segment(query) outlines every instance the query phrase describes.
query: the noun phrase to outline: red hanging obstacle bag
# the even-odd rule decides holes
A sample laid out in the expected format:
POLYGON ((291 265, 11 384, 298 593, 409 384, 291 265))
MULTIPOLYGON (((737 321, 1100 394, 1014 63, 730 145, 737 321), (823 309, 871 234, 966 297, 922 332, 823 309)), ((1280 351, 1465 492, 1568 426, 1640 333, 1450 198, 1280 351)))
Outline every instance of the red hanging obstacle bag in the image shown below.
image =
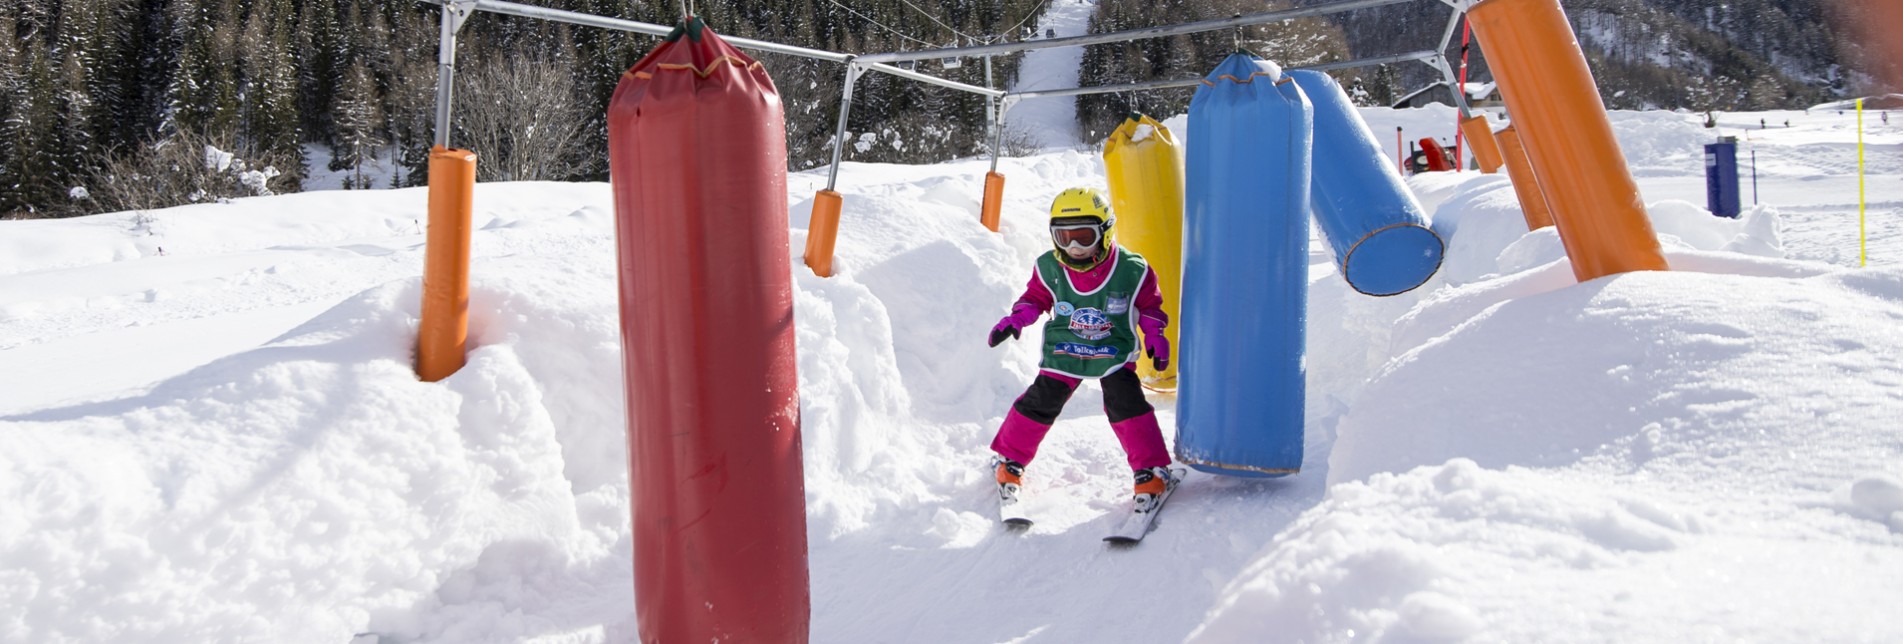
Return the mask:
POLYGON ((761 65, 692 19, 623 75, 608 110, 609 149, 616 220, 638 631, 643 642, 806 642, 810 611, 782 104, 774 84, 761 65))

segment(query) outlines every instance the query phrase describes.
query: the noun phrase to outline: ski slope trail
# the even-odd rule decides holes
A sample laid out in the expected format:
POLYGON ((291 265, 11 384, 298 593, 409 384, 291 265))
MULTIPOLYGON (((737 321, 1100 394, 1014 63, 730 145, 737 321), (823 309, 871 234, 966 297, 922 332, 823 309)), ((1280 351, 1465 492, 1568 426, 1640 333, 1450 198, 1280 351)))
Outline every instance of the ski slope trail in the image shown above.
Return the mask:
MULTIPOLYGON (((1020 101, 1005 115, 1008 129, 1031 137, 1037 146, 1044 149, 1065 149, 1087 144, 1082 138, 1076 116, 1076 98, 1071 96, 1033 98, 1020 101)), ((1084 51, 1082 45, 1033 50, 1025 53, 1011 91, 1064 89, 1078 86, 1084 51)), ((1096 8, 1095 1, 1077 0, 1052 0, 1038 22, 1037 38, 1045 38, 1046 28, 1057 38, 1085 35, 1096 8)))
MULTIPOLYGON (((1797 115, 1788 131, 1755 135, 1763 201, 1738 220, 1715 219, 1680 193, 1703 174, 1697 115, 1617 113, 1613 120, 1674 270, 1575 282, 1552 230, 1527 232, 1507 179, 1474 173, 1423 175, 1408 180, 1450 245, 1441 274, 1413 293, 1370 299, 1345 287, 1322 240, 1311 241, 1304 471, 1286 479, 1251 481, 1190 472, 1150 536, 1128 549, 1099 541, 1126 509, 1131 481, 1094 384, 1078 391, 1025 475, 1030 531, 997 526, 986 449, 1005 411, 1034 375, 1038 348, 1023 339, 987 348, 984 335, 1026 284, 1033 258, 1049 249, 1045 207, 1059 189, 1103 184, 1098 156, 1072 149, 1000 161, 1011 181, 998 234, 977 224, 984 161, 922 166, 846 163, 847 200, 831 279, 793 265, 815 642, 1851 641, 1903 641, 1887 609, 1903 601, 1903 399, 1903 240, 1893 223, 1872 225, 1869 268, 1855 268, 1856 194, 1844 192, 1844 122, 1835 115, 1797 115)), ((476 186, 469 365, 440 383, 419 383, 410 370, 420 290, 423 190, 315 192, 65 220, 0 222, 0 606, 0 641, 635 642, 613 210, 606 184, 495 183, 476 186)), ((1865 131, 1886 156, 1868 182, 1873 214, 1903 205, 1902 131, 1865 131)), ((1434 134, 1452 122, 1450 109, 1367 110, 1370 127, 1434 134)), ((790 175, 792 245, 802 246, 821 172, 790 175)), ((1168 438, 1178 410, 1169 396, 1152 396, 1168 438)))

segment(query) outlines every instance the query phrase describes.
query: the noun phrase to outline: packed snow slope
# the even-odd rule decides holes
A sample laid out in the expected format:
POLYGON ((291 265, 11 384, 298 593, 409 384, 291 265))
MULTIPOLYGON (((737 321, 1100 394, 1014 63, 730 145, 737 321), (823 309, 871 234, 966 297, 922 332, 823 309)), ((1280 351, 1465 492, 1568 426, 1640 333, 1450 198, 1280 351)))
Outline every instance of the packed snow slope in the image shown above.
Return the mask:
MULTIPOLYGON (((991 432, 1035 371, 1031 342, 986 348, 983 336, 1026 282, 1032 257, 1047 250, 1044 205, 1062 187, 1103 184, 1095 155, 1068 150, 1002 162, 1009 179, 1002 235, 977 225, 982 160, 927 166, 848 164, 835 278, 816 279, 794 261, 815 642, 1900 641, 1903 627, 1888 615, 1903 594, 1903 284, 1903 132, 1869 123, 1869 267, 1859 267, 1854 128, 1849 114, 1726 114, 1724 134, 1790 118, 1792 127, 1750 131, 1760 202, 1735 222, 1702 211, 1702 145, 1713 136, 1693 114, 1619 113, 1612 116, 1674 270, 1575 282, 1553 230, 1527 232, 1506 177, 1461 172, 1409 180, 1450 245, 1442 273, 1416 292, 1375 300, 1347 289, 1320 239, 1311 246, 1306 465, 1299 476, 1262 482, 1192 474, 1142 546, 1112 550, 1098 540, 1127 503, 1129 479, 1093 385, 1079 392, 1026 476, 1036 527, 1019 534, 995 526, 984 464, 991 432)), ((418 383, 410 370, 422 261, 423 191, 320 192, 56 221, 0 221, 0 642, 627 642, 635 640, 611 207, 605 184, 504 183, 477 186, 469 366, 440 383, 418 383)), ((1450 136, 1447 110, 1366 110, 1374 131, 1450 136)), ((791 177, 793 244, 802 245, 819 172, 791 177)), ((1175 402, 1154 396, 1168 435, 1175 402)))
MULTIPOLYGON (((1076 96, 1057 96, 1028 98, 1015 101, 1007 112, 1005 121, 1009 130, 1027 139, 1039 147, 1048 149, 1069 148, 1084 144, 1076 116, 1076 96)), ((1083 45, 1030 50, 1024 54, 1011 90, 1017 92, 1077 88, 1084 52, 1083 45)), ((1079 36, 1088 33, 1090 20, 1096 10, 1096 0, 1056 0, 1048 5, 1037 21, 1038 38, 1046 39, 1079 36)))

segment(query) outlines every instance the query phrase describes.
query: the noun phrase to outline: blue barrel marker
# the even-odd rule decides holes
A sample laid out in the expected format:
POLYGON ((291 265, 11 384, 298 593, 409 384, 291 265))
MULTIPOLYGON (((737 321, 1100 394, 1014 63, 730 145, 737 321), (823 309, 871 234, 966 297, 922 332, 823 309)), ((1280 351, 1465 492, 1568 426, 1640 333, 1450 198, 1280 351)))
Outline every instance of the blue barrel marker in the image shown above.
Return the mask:
POLYGON ((1277 477, 1299 472, 1303 454, 1309 199, 1313 114, 1309 102, 1275 64, 1244 52, 1229 57, 1206 76, 1191 102, 1186 182, 1181 323, 1182 361, 1179 370, 1176 453, 1179 460, 1201 471, 1247 477, 1277 477))
POLYGON ((1740 188, 1735 137, 1721 137, 1719 142, 1705 145, 1706 192, 1709 210, 1716 216, 1737 218, 1741 211, 1740 188))
POLYGON ((1386 164, 1380 145, 1335 79, 1319 71, 1293 70, 1287 74, 1313 104, 1314 117, 1312 200, 1314 218, 1331 246, 1340 272, 1352 288, 1367 295, 1388 296, 1412 290, 1431 278, 1441 265, 1445 244, 1429 227, 1425 212, 1394 169, 1386 164))

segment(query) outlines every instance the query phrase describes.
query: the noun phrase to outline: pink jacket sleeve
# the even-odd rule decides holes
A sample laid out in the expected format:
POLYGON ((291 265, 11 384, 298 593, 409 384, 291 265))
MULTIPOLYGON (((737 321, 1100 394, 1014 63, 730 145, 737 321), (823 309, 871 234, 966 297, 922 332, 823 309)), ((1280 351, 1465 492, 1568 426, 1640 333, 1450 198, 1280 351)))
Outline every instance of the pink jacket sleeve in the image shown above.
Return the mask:
POLYGON ((1162 309, 1163 297, 1159 287, 1157 275, 1153 269, 1148 269, 1135 297, 1134 303, 1138 312, 1138 324, 1144 336, 1161 336, 1169 323, 1168 314, 1162 309))
POLYGON ((1034 268, 1025 290, 1013 305, 1011 312, 1006 318, 1016 327, 1027 328, 1044 313, 1049 311, 1054 305, 1054 299, 1048 288, 1039 278, 1034 268))

